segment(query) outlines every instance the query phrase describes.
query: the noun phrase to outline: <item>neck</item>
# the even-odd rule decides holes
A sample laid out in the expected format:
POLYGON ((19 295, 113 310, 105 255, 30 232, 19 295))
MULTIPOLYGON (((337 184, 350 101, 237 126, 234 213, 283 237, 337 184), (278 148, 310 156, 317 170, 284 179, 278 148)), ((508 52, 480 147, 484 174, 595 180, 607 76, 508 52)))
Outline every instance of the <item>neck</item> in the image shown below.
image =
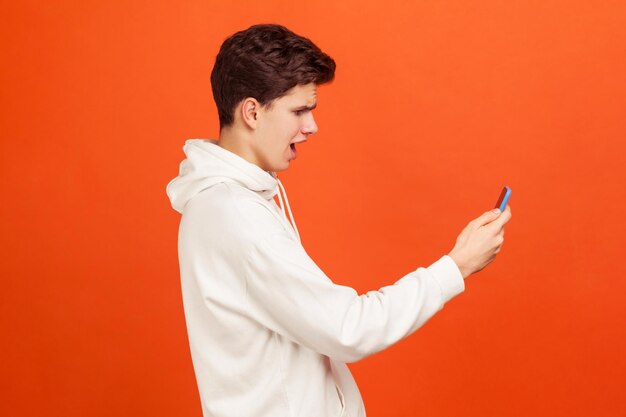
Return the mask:
POLYGON ((220 132, 217 145, 231 152, 236 154, 249 162, 256 164, 253 157, 252 153, 246 144, 247 142, 241 134, 229 128, 220 129, 220 132))
MULTIPOLYGON (((217 145, 239 156, 249 162, 263 169, 263 168, 259 163, 253 149, 249 146, 250 138, 246 134, 230 128, 220 129, 219 139, 218 137, 217 145)), ((266 171, 267 172, 274 176, 274 172, 266 171)))

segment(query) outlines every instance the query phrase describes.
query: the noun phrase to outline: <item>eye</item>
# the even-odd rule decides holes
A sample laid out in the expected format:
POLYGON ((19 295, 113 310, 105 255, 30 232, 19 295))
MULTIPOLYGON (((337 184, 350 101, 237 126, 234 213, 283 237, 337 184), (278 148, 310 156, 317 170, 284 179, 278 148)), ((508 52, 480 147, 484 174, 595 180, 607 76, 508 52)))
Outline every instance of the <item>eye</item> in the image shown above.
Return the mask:
POLYGON ((307 109, 302 109, 304 110, 297 110, 293 112, 298 116, 302 115, 306 110, 307 109))

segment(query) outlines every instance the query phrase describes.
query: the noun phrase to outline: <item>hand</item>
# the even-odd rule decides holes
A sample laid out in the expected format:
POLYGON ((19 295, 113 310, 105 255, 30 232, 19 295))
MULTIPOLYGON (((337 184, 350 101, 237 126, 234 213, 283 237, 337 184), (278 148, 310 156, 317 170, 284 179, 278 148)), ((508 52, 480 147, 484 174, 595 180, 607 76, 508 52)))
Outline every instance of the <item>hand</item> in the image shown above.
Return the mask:
POLYGON ((504 226, 512 217, 510 206, 507 206, 502 213, 497 209, 490 210, 470 222, 457 237, 456 244, 452 250, 448 255, 455 261, 464 278, 472 274, 481 270, 494 260, 496 256, 500 251, 504 241, 504 226))

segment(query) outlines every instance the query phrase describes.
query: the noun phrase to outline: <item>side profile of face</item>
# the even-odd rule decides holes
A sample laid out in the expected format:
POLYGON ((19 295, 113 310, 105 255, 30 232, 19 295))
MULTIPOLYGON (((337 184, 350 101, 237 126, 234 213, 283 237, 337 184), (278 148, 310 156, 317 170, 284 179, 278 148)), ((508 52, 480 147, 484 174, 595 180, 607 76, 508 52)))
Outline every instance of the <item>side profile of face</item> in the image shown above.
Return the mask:
POLYGON ((312 111, 317 106, 317 86, 313 83, 303 85, 298 85, 291 89, 284 95, 274 101, 270 107, 262 106, 254 108, 255 125, 250 144, 250 154, 255 164, 267 171, 277 172, 286 170, 289 166, 291 161, 297 158, 297 144, 306 141, 309 135, 316 133, 318 129, 312 111))

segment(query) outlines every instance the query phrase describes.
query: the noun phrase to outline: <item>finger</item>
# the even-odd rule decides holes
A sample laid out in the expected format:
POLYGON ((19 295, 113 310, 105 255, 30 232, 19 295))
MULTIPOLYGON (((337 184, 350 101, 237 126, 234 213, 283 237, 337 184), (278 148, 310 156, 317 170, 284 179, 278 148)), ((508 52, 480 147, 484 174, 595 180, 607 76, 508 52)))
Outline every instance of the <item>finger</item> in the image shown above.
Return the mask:
POLYGON ((509 222, 512 217, 510 206, 507 205, 504 211, 494 222, 495 223, 499 225, 500 227, 504 227, 505 224, 509 222))
POLYGON ((507 221, 512 217, 512 213, 511 206, 509 205, 507 205, 503 214, 507 217, 507 221))
POLYGON ((495 253, 499 253, 501 251, 502 247, 504 244, 504 239, 502 238, 499 242, 499 244, 497 245, 495 253))
POLYGON ((482 226, 492 222, 498 218, 501 214, 500 209, 492 209, 482 214, 482 215, 471 222, 470 223, 475 229, 482 226))
POLYGON ((499 236, 503 237, 504 235, 505 225, 501 223, 499 218, 495 221, 489 224, 484 226, 485 228, 489 229, 494 236, 499 236))

